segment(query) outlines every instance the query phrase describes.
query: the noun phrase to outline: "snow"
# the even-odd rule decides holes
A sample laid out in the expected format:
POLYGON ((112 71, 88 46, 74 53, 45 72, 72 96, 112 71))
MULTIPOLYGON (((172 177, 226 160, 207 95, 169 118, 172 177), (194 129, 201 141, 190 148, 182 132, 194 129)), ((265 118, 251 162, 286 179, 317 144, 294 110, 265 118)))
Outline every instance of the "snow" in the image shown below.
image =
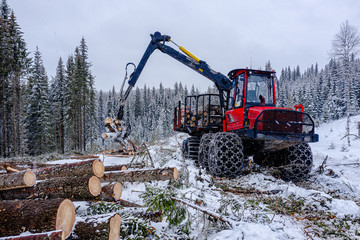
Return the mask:
MULTIPOLYGON (((278 240, 297 239, 342 239, 347 237, 351 239, 359 239, 360 225, 360 139, 351 136, 351 146, 347 146, 345 135, 346 119, 342 119, 337 121, 323 124, 315 130, 321 140, 316 143, 311 143, 314 161, 310 178, 306 181, 296 184, 278 179, 271 175, 271 169, 263 169, 235 179, 215 179, 196 166, 193 160, 183 158, 181 154, 181 142, 189 136, 185 134, 178 134, 173 137, 156 142, 148 147, 155 167, 177 167, 179 172, 179 181, 183 186, 174 190, 178 198, 193 205, 196 200, 202 200, 201 208, 222 217, 230 222, 231 227, 216 223, 211 223, 205 219, 203 213, 190 207, 187 208, 191 216, 192 227, 190 233, 189 239, 208 239, 212 240, 229 239, 263 240, 274 239, 278 240), (223 191, 221 185, 229 188, 247 191, 258 191, 263 193, 236 194, 223 191), (321 173, 316 171, 322 164, 325 172, 321 173), (231 204, 238 204, 239 209, 233 209, 231 204), (342 227, 345 223, 350 227, 342 227), (332 231, 340 235, 328 233, 332 231), (328 160, 323 165, 324 159, 328 160)), ((142 205, 145 204, 140 196, 146 189, 146 184, 159 188, 168 188, 168 181, 154 182, 148 183, 124 183, 123 188, 122 199, 142 205)), ((177 231, 163 220, 159 223, 152 222, 151 226, 155 227, 157 234, 166 233, 170 236, 176 236, 177 231)), ((132 161, 133 157, 124 158, 114 157, 108 157, 103 155, 99 158, 107 165, 126 164, 132 161)), ((360 116, 353 116, 351 120, 351 134, 357 134, 357 124, 360 120, 360 116)), ((77 202, 78 211, 83 212, 87 206, 86 202, 77 202)), ((59 163, 78 161, 69 159, 52 162, 59 163)))

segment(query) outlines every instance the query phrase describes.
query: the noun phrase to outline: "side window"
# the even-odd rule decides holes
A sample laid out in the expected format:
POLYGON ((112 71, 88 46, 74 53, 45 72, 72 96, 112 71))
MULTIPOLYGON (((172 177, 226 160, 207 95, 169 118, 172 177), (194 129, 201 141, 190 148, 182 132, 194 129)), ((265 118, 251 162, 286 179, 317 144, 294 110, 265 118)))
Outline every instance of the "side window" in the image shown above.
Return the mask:
POLYGON ((229 110, 233 108, 234 101, 235 85, 235 83, 231 89, 229 94, 230 94, 229 98, 228 109, 229 110))
POLYGON ((242 103, 244 91, 245 74, 240 74, 242 75, 239 75, 238 79, 237 83, 238 82, 236 91, 235 106, 236 107, 242 107, 243 103, 242 103))

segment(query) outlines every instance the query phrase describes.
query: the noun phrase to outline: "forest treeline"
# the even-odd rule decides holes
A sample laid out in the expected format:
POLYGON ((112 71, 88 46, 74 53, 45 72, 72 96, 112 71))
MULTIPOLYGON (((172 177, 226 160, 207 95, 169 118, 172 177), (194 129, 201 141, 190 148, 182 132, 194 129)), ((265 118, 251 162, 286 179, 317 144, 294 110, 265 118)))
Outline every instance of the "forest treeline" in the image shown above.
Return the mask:
MULTIPOLYGON (((32 55, 26 47, 26 42, 14 13, 8 5, 6 0, 1 0, 0 11, 0 157, 7 157, 27 154, 36 155, 54 152, 94 152, 107 148, 110 143, 101 139, 100 134, 105 131, 104 120, 108 117, 115 117, 118 110, 120 94, 116 91, 115 87, 110 91, 97 91, 94 87, 95 78, 91 70, 92 65, 88 55, 88 48, 85 38, 81 39, 78 46, 74 46, 74 51, 68 55, 66 59, 59 58, 55 76, 49 78, 43 63, 41 51, 38 47, 32 55)), ((324 68, 320 69, 316 63, 302 72, 299 66, 293 68, 287 67, 278 72, 277 87, 277 106, 292 107, 300 102, 304 106, 304 110, 312 116, 317 124, 345 117, 349 109, 350 115, 360 114, 360 61, 355 54, 351 54, 347 68, 343 63, 342 59, 332 58, 324 68), (350 99, 350 107, 346 106, 350 99), (347 81, 343 76, 348 76, 347 81)), ((174 107, 186 96, 201 93, 193 86, 189 89, 181 83, 174 83, 174 88, 164 88, 160 81, 158 87, 138 87, 133 90, 125 106, 125 118, 132 126, 132 133, 131 138, 138 143, 158 140, 173 135, 172 124, 174 107)), ((215 87, 209 87, 206 93, 217 93, 215 87)), ((271 62, 267 62, 265 68, 270 68, 271 62)))

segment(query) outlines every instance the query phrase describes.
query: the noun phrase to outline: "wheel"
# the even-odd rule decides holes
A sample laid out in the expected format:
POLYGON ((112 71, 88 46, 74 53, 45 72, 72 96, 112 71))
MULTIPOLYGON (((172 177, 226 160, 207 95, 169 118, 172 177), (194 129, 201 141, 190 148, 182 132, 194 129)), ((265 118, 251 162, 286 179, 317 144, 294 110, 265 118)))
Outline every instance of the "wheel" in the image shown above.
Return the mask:
POLYGON ((182 151, 185 158, 194 159, 197 164, 199 148, 200 140, 198 137, 190 137, 183 141, 182 151))
POLYGON ((185 158, 188 158, 188 139, 187 139, 183 141, 182 146, 182 153, 185 158))
POLYGON ((209 171, 209 163, 208 165, 209 158, 209 154, 210 146, 214 138, 214 135, 216 135, 212 133, 208 133, 204 135, 203 135, 200 141, 199 151, 199 155, 198 160, 200 166, 206 170, 209 171))
POLYGON ((243 150, 243 146, 241 138, 237 135, 233 133, 221 132, 215 134, 214 139, 210 145, 209 158, 208 165, 209 163, 209 172, 214 176, 219 177, 223 177, 234 178, 239 176, 243 174, 247 166, 247 162, 245 162, 244 157, 243 150))
POLYGON ((307 179, 311 170, 313 162, 313 158, 310 146, 306 143, 303 143, 291 146, 281 152, 282 160, 283 163, 281 167, 281 178, 286 181, 291 181, 295 183, 299 182, 299 181, 307 179))

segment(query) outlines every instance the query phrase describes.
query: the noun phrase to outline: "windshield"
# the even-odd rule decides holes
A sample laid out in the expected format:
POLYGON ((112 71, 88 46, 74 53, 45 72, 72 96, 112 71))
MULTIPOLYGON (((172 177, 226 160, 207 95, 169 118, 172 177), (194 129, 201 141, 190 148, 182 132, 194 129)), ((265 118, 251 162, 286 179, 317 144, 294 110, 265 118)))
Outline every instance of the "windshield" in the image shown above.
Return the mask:
POLYGON ((263 100, 263 104, 274 104, 273 87, 273 83, 272 78, 270 75, 258 74, 249 74, 247 80, 247 97, 246 102, 249 103, 256 103, 261 104, 260 95, 264 98, 263 100))

